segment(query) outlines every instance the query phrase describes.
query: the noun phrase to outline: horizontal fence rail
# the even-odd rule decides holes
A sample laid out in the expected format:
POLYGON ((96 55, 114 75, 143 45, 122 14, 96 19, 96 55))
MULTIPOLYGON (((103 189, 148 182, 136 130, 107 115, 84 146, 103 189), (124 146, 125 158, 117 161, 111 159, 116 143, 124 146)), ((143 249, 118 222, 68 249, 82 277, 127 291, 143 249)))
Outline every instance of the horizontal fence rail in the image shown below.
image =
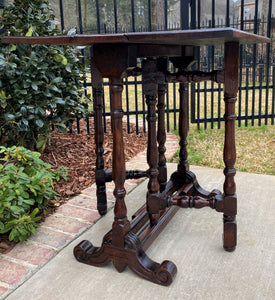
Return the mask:
MULTIPOLYGON (((187 29, 198 28, 232 27, 258 34, 271 37, 272 44, 248 45, 241 45, 240 64, 239 90, 237 108, 238 125, 252 126, 266 124, 274 124, 275 88, 275 45, 274 41, 275 35, 275 8, 271 0, 240 1, 190 0, 112 0, 108 1, 98 0, 60 0, 51 2, 56 11, 60 11, 59 21, 61 29, 73 30, 79 33, 108 33, 187 29)), ((191 123, 196 123, 198 128, 220 128, 223 120, 223 85, 211 82, 189 84, 189 107, 191 123)), ((137 134, 139 130, 140 118, 142 122, 142 132, 146 127, 146 107, 140 78, 129 77, 124 83, 124 92, 123 96, 125 117, 129 131, 131 122, 135 121, 137 134)), ((204 71, 210 71, 223 68, 223 47, 206 46, 198 48, 198 58, 195 68, 204 71)), ((168 84, 166 96, 166 122, 168 130, 176 130, 179 107, 178 90, 178 84, 168 84)), ((108 82, 104 81, 104 125, 106 130, 106 121, 110 114, 111 103, 108 88, 108 82)), ((91 92, 91 84, 88 69, 87 78, 84 84, 85 93, 91 92)), ((84 49, 83 54, 87 59, 90 53, 89 49, 84 49)), ((86 127, 89 133, 89 126, 86 127)))

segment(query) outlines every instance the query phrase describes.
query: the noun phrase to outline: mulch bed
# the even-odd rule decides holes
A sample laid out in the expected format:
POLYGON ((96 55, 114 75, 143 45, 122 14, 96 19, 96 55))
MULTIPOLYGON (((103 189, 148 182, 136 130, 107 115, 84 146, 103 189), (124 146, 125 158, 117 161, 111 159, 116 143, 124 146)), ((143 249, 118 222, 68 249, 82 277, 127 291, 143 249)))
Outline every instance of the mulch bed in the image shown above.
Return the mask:
MULTIPOLYGON (((63 166, 68 168, 67 181, 63 179, 55 184, 55 190, 58 195, 57 200, 52 200, 48 203, 46 217, 55 212, 56 208, 66 202, 75 195, 79 194, 81 191, 90 186, 95 182, 95 163, 96 161, 94 135, 94 126, 90 127, 90 134, 87 134, 86 121, 80 120, 80 133, 76 133, 76 125, 73 126, 73 133, 63 134, 56 130, 52 131, 51 136, 51 144, 47 146, 41 156, 42 160, 52 165, 53 169, 63 166)), ((130 134, 127 133, 126 123, 123 128, 124 139, 125 157, 126 161, 128 161, 141 151, 145 149, 147 141, 145 134, 136 134, 134 125, 130 125, 130 134)), ((105 168, 110 170, 112 163, 112 138, 110 121, 107 121, 107 133, 104 134, 104 152, 105 168)), ((8 253, 16 243, 8 241, 8 235, 1 235, 0 244, 0 253, 8 253)))

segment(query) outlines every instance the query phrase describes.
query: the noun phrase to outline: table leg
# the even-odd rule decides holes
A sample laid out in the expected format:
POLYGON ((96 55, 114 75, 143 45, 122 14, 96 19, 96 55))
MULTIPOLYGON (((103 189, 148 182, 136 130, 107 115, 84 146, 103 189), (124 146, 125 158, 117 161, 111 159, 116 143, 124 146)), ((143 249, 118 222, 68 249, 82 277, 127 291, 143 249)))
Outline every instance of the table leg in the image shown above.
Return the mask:
POLYGON ((235 249, 237 241, 237 226, 236 222, 237 206, 236 186, 235 184, 234 177, 236 172, 234 167, 236 159, 235 136, 235 121, 236 117, 235 110, 235 103, 237 99, 238 85, 239 52, 239 42, 226 42, 225 47, 224 65, 225 71, 224 96, 225 106, 225 113, 224 117, 225 121, 225 130, 224 153, 224 160, 225 166, 224 173, 225 177, 224 186, 224 235, 224 249, 228 251, 232 251, 235 249))
POLYGON ((94 105, 95 119, 95 129, 96 161, 96 169, 95 174, 97 190, 97 207, 98 211, 101 215, 105 215, 107 211, 107 203, 106 192, 105 177, 104 160, 103 155, 104 151, 103 144, 104 140, 104 136, 102 120, 102 108, 103 110, 102 101, 102 92, 103 92, 102 88, 93 88, 94 105))
POLYGON ((158 222, 160 211, 158 201, 159 196, 158 169, 157 143, 156 122, 157 118, 156 113, 156 96, 150 95, 145 95, 148 108, 148 113, 147 117, 148 125, 148 137, 147 156, 147 160, 149 167, 149 177, 147 197, 147 208, 151 224, 154 225, 158 222))
MULTIPOLYGON (((122 96, 123 84, 121 79, 110 78, 110 87, 112 102, 111 114, 113 122, 113 156, 112 163, 113 179, 115 184, 114 195, 116 199, 114 210, 114 220, 112 228, 112 244, 117 247, 124 248, 124 241, 125 235, 130 229, 130 223, 127 217, 127 210, 124 199, 126 194, 126 189, 125 191, 124 185, 126 177, 125 166, 125 161, 123 140, 122 117, 123 119, 122 100, 122 96)), ((126 265, 126 264, 114 259, 113 262, 118 271, 122 272, 126 265)))
POLYGON ((167 181, 167 170, 165 154, 166 150, 165 144, 166 140, 165 119, 165 95, 167 87, 167 85, 165 84, 159 84, 158 87, 158 105, 157 103, 158 111, 158 129, 157 133, 158 149, 159 156, 158 163, 158 168, 159 172, 158 179, 160 187, 160 192, 163 192, 165 189, 167 181))
POLYGON ((100 72, 97 68, 94 62, 93 57, 91 60, 91 71, 93 94, 94 120, 95 134, 95 143, 96 147, 95 151, 96 155, 96 167, 95 176, 97 189, 96 194, 97 192, 97 206, 98 212, 102 215, 106 214, 107 210, 107 206, 106 189, 105 180, 104 157, 103 159, 104 150, 103 145, 104 141, 103 118, 103 103, 102 99, 103 95, 103 81, 102 76, 100 72))

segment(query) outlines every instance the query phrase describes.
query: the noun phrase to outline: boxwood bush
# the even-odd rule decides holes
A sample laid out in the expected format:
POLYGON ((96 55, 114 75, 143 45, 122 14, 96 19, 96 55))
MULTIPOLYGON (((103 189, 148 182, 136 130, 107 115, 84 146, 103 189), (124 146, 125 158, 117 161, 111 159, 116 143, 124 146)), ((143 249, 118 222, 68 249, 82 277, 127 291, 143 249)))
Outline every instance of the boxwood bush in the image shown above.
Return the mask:
MULTIPOLYGON (((82 85, 84 70, 80 51, 76 48, 65 46, 28 45, 22 44, 14 45, 0 44, 0 143, 7 146, 18 145, 33 149, 43 150, 49 138, 52 125, 64 131, 71 125, 74 119, 84 117, 87 112, 87 99, 83 100, 83 89, 82 85)), ((6 35, 17 36, 39 36, 60 34, 55 25, 55 17, 50 9, 48 1, 42 0, 15 0, 4 9, 0 21, 0 36, 6 35)))

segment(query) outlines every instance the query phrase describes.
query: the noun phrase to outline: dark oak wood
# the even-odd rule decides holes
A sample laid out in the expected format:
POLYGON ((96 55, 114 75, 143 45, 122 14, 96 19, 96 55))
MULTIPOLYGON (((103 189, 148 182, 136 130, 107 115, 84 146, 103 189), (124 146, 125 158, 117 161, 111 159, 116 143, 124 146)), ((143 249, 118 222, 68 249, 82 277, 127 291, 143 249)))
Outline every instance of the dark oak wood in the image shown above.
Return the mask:
POLYGON ((133 33, 102 35, 84 35, 41 37, 1 37, 1 43, 55 44, 72 45, 92 45, 92 81, 95 117, 96 169, 96 176, 98 207, 100 214, 106 213, 106 192, 105 183, 113 180, 115 185, 114 194, 116 198, 112 228, 104 237, 100 247, 95 247, 88 241, 83 241, 73 249, 77 260, 83 263, 100 267, 112 262, 118 271, 122 272, 127 266, 140 277, 165 286, 171 284, 177 272, 176 266, 170 261, 164 261, 160 264, 150 259, 145 252, 180 208, 198 208, 209 207, 223 213, 224 235, 223 246, 226 251, 234 251, 237 241, 237 227, 236 223, 237 205, 236 187, 234 177, 236 172, 234 167, 236 158, 234 123, 236 118, 235 109, 238 86, 239 47, 240 43, 251 43, 270 42, 267 38, 230 28, 217 29, 165 32, 133 33), (188 118, 187 83, 200 81, 210 80, 224 84, 225 118, 224 155, 224 180, 223 192, 216 190, 209 192, 200 187, 195 175, 189 170, 187 146, 188 118), (124 77, 142 75, 143 90, 148 108, 148 141, 147 154, 148 170, 126 170, 125 165, 122 124, 122 94, 124 77), (179 116, 179 132, 180 142, 179 163, 176 170, 167 181, 165 151, 166 138, 164 120, 166 86, 168 82, 179 82, 180 111, 179 116), (112 170, 105 170, 103 156, 102 95, 102 77, 109 78, 109 85, 111 96, 111 113, 113 124, 113 159, 112 170), (224 44, 225 51, 224 70, 211 72, 187 71, 188 66, 192 64, 195 58, 194 46, 224 44), (145 204, 128 220, 125 199, 126 192, 124 185, 126 179, 149 177, 148 187, 145 204), (168 58, 178 70, 173 74, 169 73, 166 68, 168 58), (141 68, 137 66, 137 59, 146 57, 141 68))
POLYGON ((234 167, 236 159, 235 134, 235 122, 236 118, 235 109, 235 103, 237 99, 238 86, 239 78, 238 80, 239 57, 239 43, 235 42, 227 42, 225 45, 225 58, 224 62, 225 74, 224 92, 225 110, 224 118, 225 122, 224 158, 225 167, 224 171, 225 179, 223 190, 224 188, 224 249, 228 251, 232 251, 235 249, 237 242, 237 227, 236 222, 237 206, 236 187, 234 179, 236 172, 234 167))
POLYGON ((165 96, 167 89, 167 84, 163 83, 159 83, 161 84, 158 84, 158 102, 157 106, 158 110, 158 128, 157 133, 158 151, 159 155, 158 160, 158 172, 159 170, 158 180, 160 187, 160 192, 164 191, 167 181, 167 172, 166 159, 165 155, 166 149, 165 144, 166 140, 165 119, 165 96))
POLYGON ((143 83, 143 92, 144 92, 148 109, 147 121, 148 123, 148 137, 147 156, 147 160, 149 167, 148 173, 149 175, 147 198, 146 202, 150 220, 152 225, 158 224, 157 223, 160 215, 160 211, 158 203, 159 195, 158 169, 157 142, 157 134, 156 125, 157 117, 156 113, 157 93, 157 81, 154 75, 157 73, 157 61, 153 59, 148 59, 143 62, 143 75, 142 79, 143 83))
MULTIPOLYGON (((189 30, 157 32, 128 33, 110 34, 94 34, 86 35, 82 34, 78 35, 62 36, 32 37, 1 37, 1 43, 12 43, 35 44, 41 44, 76 45, 81 45, 104 44, 108 43, 113 44, 121 43, 122 44, 127 44, 131 43, 135 44, 172 45, 191 45, 195 46, 221 44, 230 41, 235 41, 241 43, 269 43, 270 39, 265 37, 231 28, 214 28, 216 29, 193 30, 189 30)), ((148 56, 144 52, 143 56, 148 56)))
POLYGON ((103 121, 103 103, 102 99, 103 95, 103 82, 101 74, 94 63, 94 59, 91 59, 91 68, 92 72, 91 74, 93 93, 94 118, 95 120, 94 124, 95 128, 95 140, 96 150, 95 148, 96 156, 96 167, 95 176, 97 188, 97 206, 98 212, 102 215, 106 214, 107 210, 107 204, 105 179, 104 160, 103 156, 104 152, 103 144, 104 140, 103 121))

